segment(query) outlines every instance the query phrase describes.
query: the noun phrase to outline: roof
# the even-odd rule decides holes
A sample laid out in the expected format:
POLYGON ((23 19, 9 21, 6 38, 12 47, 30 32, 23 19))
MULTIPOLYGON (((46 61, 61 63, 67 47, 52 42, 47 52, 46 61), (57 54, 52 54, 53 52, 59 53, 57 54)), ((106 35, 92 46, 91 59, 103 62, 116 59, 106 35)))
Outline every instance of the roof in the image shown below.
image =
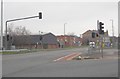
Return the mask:
POLYGON ((75 35, 57 35, 59 36, 55 36, 58 37, 79 37, 75 35))
POLYGON ((98 33, 98 31, 96 30, 87 30, 87 31, 82 34, 82 35, 87 33, 92 32, 98 33))
POLYGON ((57 44, 57 40, 56 36, 51 33, 46 33, 48 34, 40 35, 24 35, 14 36, 13 39, 13 44, 18 45, 31 44, 35 44, 43 42, 41 43, 46 44, 57 44), (40 36, 42 36, 42 40, 40 40, 40 36))
POLYGON ((91 30, 87 30, 87 31, 82 34, 82 35, 88 33, 89 32, 93 32, 91 30))

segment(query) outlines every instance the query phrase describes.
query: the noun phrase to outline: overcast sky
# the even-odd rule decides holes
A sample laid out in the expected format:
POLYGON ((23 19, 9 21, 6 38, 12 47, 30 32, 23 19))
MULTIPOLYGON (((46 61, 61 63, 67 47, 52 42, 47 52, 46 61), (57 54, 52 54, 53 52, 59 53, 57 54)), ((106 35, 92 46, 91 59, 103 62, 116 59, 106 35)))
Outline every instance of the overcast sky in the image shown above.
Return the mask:
POLYGON ((112 19, 114 20, 114 30, 116 37, 118 34, 118 3, 116 2, 28 2, 17 2, 13 1, 15 2, 5 2, 4 5, 4 22, 7 20, 18 18, 20 18, 30 16, 38 15, 39 11, 43 13, 43 18, 41 19, 36 18, 27 20, 18 21, 14 22, 11 22, 8 24, 12 23, 16 26, 20 26, 18 25, 24 26, 28 29, 33 33, 39 33, 39 31, 46 32, 51 32, 56 35, 63 35, 64 33, 64 23, 68 23, 66 25, 66 34, 70 32, 74 32, 77 35, 79 35, 90 29, 91 30, 96 30, 97 28, 97 20, 98 20, 104 23, 105 31, 108 30, 111 37, 112 33, 112 22, 109 20, 112 19))

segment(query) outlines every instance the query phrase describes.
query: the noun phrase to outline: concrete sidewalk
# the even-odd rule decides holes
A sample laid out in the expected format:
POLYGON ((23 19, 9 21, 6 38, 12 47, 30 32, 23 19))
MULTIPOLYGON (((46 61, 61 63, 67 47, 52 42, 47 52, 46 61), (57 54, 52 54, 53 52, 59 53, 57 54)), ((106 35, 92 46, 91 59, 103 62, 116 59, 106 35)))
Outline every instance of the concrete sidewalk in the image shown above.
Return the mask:
POLYGON ((93 50, 87 53, 81 55, 84 57, 86 56, 87 58, 87 56, 91 58, 97 58, 95 59, 106 58, 118 58, 118 50, 114 49, 115 50, 111 49, 103 49, 103 54, 101 51, 97 50, 93 50))

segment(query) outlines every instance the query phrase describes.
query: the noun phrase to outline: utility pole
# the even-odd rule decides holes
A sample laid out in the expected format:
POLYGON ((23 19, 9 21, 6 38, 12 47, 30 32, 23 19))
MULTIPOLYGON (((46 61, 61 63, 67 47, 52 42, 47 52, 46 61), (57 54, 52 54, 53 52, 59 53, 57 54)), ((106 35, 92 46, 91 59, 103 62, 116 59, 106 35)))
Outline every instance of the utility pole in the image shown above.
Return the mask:
MULTIPOLYGON (((99 33, 100 28, 99 25, 99 20, 97 20, 97 25, 98 35, 99 33)), ((98 44, 99 52, 100 54, 100 47, 101 49, 100 44, 100 36, 99 34, 99 38, 98 41, 99 39, 98 44)))
POLYGON ((64 23, 64 47, 65 45, 65 25, 68 23, 64 23))
POLYGON ((1 46, 1 50, 3 50, 3 0, 1 0, 1 40, 0 38, 1 42, 0 40, 1 43, 0 48, 1 46))
POLYGON ((100 29, 99 24, 99 20, 97 20, 97 30, 99 30, 100 29))
POLYGON ((98 26, 99 37, 100 36, 99 38, 100 42, 99 40, 100 44, 100 48, 99 52, 101 52, 102 56, 103 59, 103 46, 104 40, 103 42, 104 32, 104 25, 103 27, 104 23, 97 21, 97 24, 100 24, 96 26, 98 26))
POLYGON ((110 19, 111 22, 112 20, 112 34, 114 37, 114 28, 113 23, 113 19, 110 19))
POLYGON ((64 36, 65 34, 65 25, 68 23, 64 23, 64 36))
POLYGON ((114 28, 113 23, 113 19, 110 19, 111 22, 112 20, 112 37, 113 35, 112 42, 113 44, 112 44, 114 48, 114 44, 115 44, 114 41, 115 41, 114 38, 114 28))

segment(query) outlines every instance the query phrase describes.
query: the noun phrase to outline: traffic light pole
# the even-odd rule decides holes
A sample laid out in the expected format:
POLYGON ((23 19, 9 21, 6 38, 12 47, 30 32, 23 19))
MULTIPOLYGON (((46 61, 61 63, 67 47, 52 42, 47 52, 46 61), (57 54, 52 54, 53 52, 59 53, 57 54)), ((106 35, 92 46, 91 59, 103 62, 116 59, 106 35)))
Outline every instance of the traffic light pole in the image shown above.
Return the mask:
POLYGON ((101 56, 103 59, 103 35, 100 35, 99 40, 99 44, 100 42, 99 47, 100 45, 99 52, 100 54, 101 52, 101 56))
POLYGON ((98 46, 99 50, 99 54, 100 52, 100 48, 101 50, 100 43, 100 34, 99 36, 99 46, 98 44, 99 48, 98 46))
POLYGON ((7 34, 7 23, 9 22, 21 20, 30 19, 39 17, 39 19, 42 19, 42 13, 40 11, 39 16, 34 16, 22 18, 15 19, 9 20, 8 19, 5 23, 6 27, 6 31, 5 36, 6 34, 5 46, 5 48, 7 51, 8 47, 7 34))
POLYGON ((3 49, 3 0, 1 0, 1 39, 0 37, 1 42, 0 40, 1 45, 0 46, 2 51, 3 49))
POLYGON ((99 38, 100 42, 99 40, 100 46, 100 50, 99 51, 101 54, 103 59, 103 41, 104 43, 103 39, 104 35, 104 30, 102 29, 104 29, 103 25, 105 24, 101 22, 98 21, 100 20, 97 20, 97 26, 100 37, 99 38))
POLYGON ((101 45, 101 49, 102 59, 103 57, 103 35, 101 36, 102 38, 102 40, 101 43, 102 41, 101 45))

